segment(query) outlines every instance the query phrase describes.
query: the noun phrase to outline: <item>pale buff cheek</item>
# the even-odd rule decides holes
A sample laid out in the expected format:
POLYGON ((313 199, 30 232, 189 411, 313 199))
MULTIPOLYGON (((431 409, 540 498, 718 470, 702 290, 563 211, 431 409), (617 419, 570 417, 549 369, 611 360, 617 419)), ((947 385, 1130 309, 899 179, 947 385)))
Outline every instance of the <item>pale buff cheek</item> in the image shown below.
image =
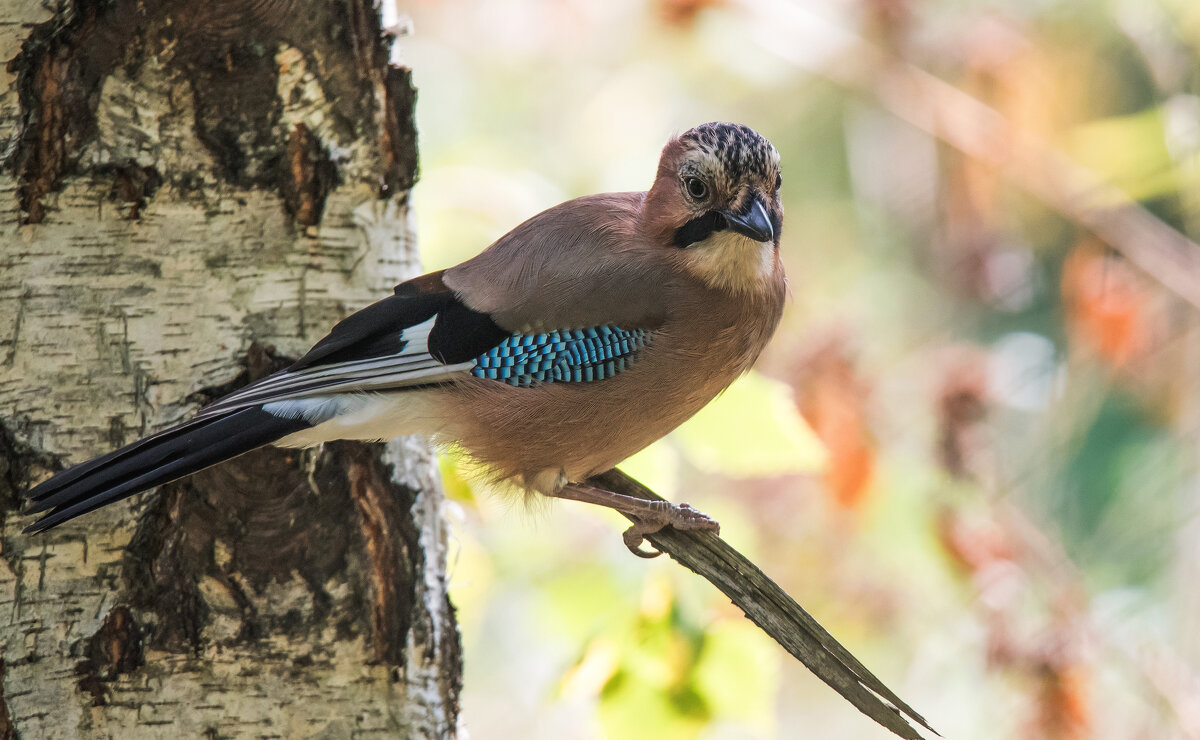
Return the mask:
POLYGON ((761 290, 773 272, 775 260, 774 245, 770 242, 756 242, 745 236, 729 231, 715 233, 707 239, 688 247, 689 269, 712 287, 739 292, 761 290))

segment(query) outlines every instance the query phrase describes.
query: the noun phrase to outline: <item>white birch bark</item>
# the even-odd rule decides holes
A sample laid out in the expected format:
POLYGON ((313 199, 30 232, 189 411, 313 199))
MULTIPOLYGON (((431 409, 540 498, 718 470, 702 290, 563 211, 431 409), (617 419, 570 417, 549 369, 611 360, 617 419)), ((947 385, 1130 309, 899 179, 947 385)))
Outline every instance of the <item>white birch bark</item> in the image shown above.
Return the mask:
POLYGON ((0 54, 14 61, 0 83, 0 136, 8 166, 0 175, 0 650, 0 737, 450 737, 455 735, 460 668, 456 626, 446 597, 440 493, 426 448, 413 441, 377 446, 345 444, 305 453, 267 449, 100 511, 40 536, 20 534, 31 519, 17 513, 17 494, 58 465, 80 461, 188 417, 209 391, 270 368, 270 345, 280 357, 298 357, 340 317, 384 295, 418 269, 406 198, 416 165, 406 74, 390 69, 370 0, 224 3, 64 3, 58 15, 32 0, 0 0, 0 54))

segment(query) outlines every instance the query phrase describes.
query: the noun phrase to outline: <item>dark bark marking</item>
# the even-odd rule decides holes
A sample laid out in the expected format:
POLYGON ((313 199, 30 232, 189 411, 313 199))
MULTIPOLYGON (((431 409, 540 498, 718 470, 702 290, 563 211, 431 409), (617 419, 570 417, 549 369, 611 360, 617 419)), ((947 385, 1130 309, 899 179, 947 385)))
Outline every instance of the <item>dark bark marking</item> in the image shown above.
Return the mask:
POLYGON ((379 190, 379 198, 386 198, 411 188, 417 177, 418 165, 415 118, 416 91, 412 84, 410 70, 391 65, 389 59, 392 36, 378 33, 380 25, 378 13, 372 0, 349 0, 348 5, 352 49, 360 69, 366 70, 382 108, 382 119, 379 137, 385 167, 379 190))
MULTIPOLYGON (((0 525, 2 525, 7 515, 20 509, 24 491, 34 483, 48 473, 62 469, 62 463, 57 458, 20 441, 18 433, 3 421, 0 421, 0 525)), ((3 549, 6 556, 20 557, 9 552, 15 548, 22 552, 24 550, 15 543, 6 543, 3 549)))
POLYGON ((147 645, 172 652, 183 652, 199 655, 202 648, 202 630, 209 617, 209 610, 199 591, 199 574, 192 572, 188 566, 198 560, 205 562, 205 555, 212 555, 202 546, 198 548, 176 527, 171 526, 180 500, 191 495, 190 478, 161 488, 143 516, 123 558, 123 577, 130 604, 141 612, 148 612, 151 616, 147 624, 147 645))
POLYGON ((139 166, 131 162, 123 165, 108 165, 97 168, 98 173, 113 178, 109 193, 110 198, 128 208, 126 216, 127 220, 138 220, 142 211, 153 194, 162 184, 163 178, 156 168, 139 166))
POLYGON ((294 127, 288 141, 287 152, 279 181, 286 209, 296 222, 304 226, 315 226, 320 222, 328 192, 339 184, 338 172, 327 150, 302 122, 294 127))
POLYGON ((19 736, 11 720, 5 695, 3 689, 3 683, 6 673, 6 665, 2 657, 0 660, 0 740, 18 740, 19 736))
POLYGON ((379 461, 379 445, 345 442, 327 444, 312 466, 303 465, 302 452, 266 447, 162 488, 157 499, 143 516, 125 557, 124 577, 131 604, 149 614, 148 643, 158 649, 199 654, 205 646, 203 631, 213 614, 198 587, 205 576, 214 577, 227 588, 243 614, 238 641, 276 633, 302 636, 330 616, 332 599, 323 587, 332 578, 353 582, 353 572, 365 572, 368 593, 352 594, 350 611, 360 623, 338 625, 341 635, 370 634, 374 662, 402 665, 404 648, 416 606, 416 576, 423 556, 410 510, 414 494, 390 482, 387 466, 379 461), (312 625, 295 613, 274 611, 256 599, 272 582, 287 582, 298 573, 310 591, 312 625), (229 548, 229 562, 219 566, 214 555, 217 541, 229 548))
POLYGON ((133 604, 155 615, 151 644, 166 650, 199 654, 205 645, 203 631, 213 612, 200 592, 200 580, 211 576, 226 588, 241 613, 241 625, 236 640, 248 642, 275 631, 299 636, 302 625, 293 615, 255 606, 254 595, 260 595, 273 582, 288 582, 298 572, 310 590, 313 616, 318 622, 329 613, 329 597, 322 589, 331 576, 346 572, 351 537, 350 506, 343 492, 332 488, 313 491, 299 452, 267 447, 164 487, 152 511, 139 521, 138 531, 126 554, 125 579, 133 604), (215 554, 218 541, 226 545, 230 562, 218 565, 215 554))
POLYGON ((278 165, 284 155, 285 144, 278 135, 282 108, 277 92, 278 71, 273 56, 275 40, 264 38, 253 42, 228 42, 184 57, 187 61, 180 65, 192 88, 195 111, 195 131, 199 140, 211 154, 218 167, 218 173, 225 181, 243 188, 272 188, 276 183, 278 165))
POLYGON ((3 363, 6 366, 12 366, 15 362, 15 358, 20 338, 20 332, 28 300, 31 294, 30 290, 25 290, 18 299, 18 303, 13 322, 10 338, 7 343, 8 345, 8 352, 3 363))
POLYGON ((76 665, 75 672, 79 679, 77 684, 80 690, 92 694, 91 706, 103 706, 108 704, 109 690, 106 683, 120 675, 134 672, 144 664, 142 644, 143 635, 129 608, 124 605, 118 605, 111 610, 97 632, 87 641, 84 659, 76 665))
MULTIPOLYGON (((150 644, 158 648, 198 655, 203 648, 202 631, 210 616, 210 609, 200 593, 199 584, 203 577, 212 576, 228 590, 243 615, 238 639, 253 640, 261 633, 255 609, 238 581, 217 566, 214 553, 217 538, 224 535, 236 537, 242 525, 217 524, 220 514, 196 486, 197 475, 161 487, 142 517, 125 555, 123 574, 134 607, 153 613, 154 618, 148 628, 150 644)), ((188 400, 205 404, 290 364, 293 358, 277 356, 274 347, 251 343, 242 362, 243 370, 228 384, 199 392, 188 400)), ((252 464, 258 455, 269 450, 258 450, 224 465, 252 464)))
POLYGON ((94 133, 100 83, 116 66, 142 22, 132 3, 112 3, 101 0, 75 0, 67 11, 34 28, 23 44, 21 52, 8 63, 8 72, 17 76, 17 86, 23 119, 20 142, 6 164, 21 178, 18 193, 23 223, 41 223, 45 217, 44 197, 59 187, 65 174, 73 168, 78 154, 94 133))
POLYGON ((359 445, 338 444, 340 455, 347 460, 346 474, 364 542, 371 591, 369 604, 375 662, 400 666, 404 664, 403 652, 415 605, 416 573, 423 555, 419 543, 419 535, 411 515, 414 493, 392 482, 387 468, 370 449, 359 445))
MULTIPOLYGON (((443 601, 442 612, 444 619, 441 628, 441 634, 446 637, 441 645, 439 680, 439 688, 444 704, 450 710, 452 721, 457 718, 459 711, 459 699, 463 686, 462 655, 461 636, 458 629, 455 607, 447 594, 443 601)), ((422 637, 424 643, 428 645, 433 643, 432 635, 422 637)))
MULTIPOLYGON (((247 38, 247 32, 264 36, 275 36, 291 25, 302 23, 310 10, 297 0, 272 0, 249 2, 242 0, 210 0, 204 3, 195 3, 188 0, 169 0, 166 4, 188 31, 186 41, 202 46, 247 38)), ((196 48, 188 47, 188 55, 196 53, 196 48)))
POLYGON ((415 119, 416 90, 412 83, 410 70, 389 65, 385 67, 384 88, 384 122, 381 134, 386 170, 382 197, 408 190, 414 185, 418 175, 417 137, 415 119))
POLYGON ((241 614, 241 627, 237 636, 238 641, 251 642, 261 637, 258 612, 242 584, 235 573, 226 572, 220 581, 236 604, 241 614))

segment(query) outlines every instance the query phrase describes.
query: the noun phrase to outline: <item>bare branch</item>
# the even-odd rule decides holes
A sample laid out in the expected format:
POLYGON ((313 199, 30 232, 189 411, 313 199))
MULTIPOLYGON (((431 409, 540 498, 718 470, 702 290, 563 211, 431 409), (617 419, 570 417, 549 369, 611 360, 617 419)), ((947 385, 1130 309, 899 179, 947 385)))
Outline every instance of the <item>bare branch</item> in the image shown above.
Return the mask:
MULTIPOLYGON (((669 527, 646 537, 654 546, 685 567, 708 580, 745 612, 746 616, 821 679, 866 715, 902 738, 922 740, 923 736, 906 720, 905 716, 937 735, 925 720, 877 678, 776 583, 767 576, 752 562, 711 532, 698 531, 680 532, 669 527)), ((662 500, 658 495, 617 469, 589 478, 591 484, 614 492, 645 499, 662 500)))

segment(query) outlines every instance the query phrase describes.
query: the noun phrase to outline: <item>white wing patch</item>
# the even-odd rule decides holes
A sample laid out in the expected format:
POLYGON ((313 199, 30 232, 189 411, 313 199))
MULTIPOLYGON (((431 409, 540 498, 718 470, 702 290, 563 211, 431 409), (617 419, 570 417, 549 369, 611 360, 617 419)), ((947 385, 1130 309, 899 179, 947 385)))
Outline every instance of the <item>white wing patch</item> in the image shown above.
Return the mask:
POLYGON ((442 364, 429 354, 428 339, 437 316, 405 329, 400 336, 406 343, 399 353, 334 364, 314 366, 293 372, 281 371, 219 400, 201 410, 196 418, 202 418, 260 404, 269 404, 277 415, 308 416, 316 411, 312 404, 296 406, 279 403, 349 393, 362 393, 400 388, 419 384, 440 382, 470 371, 475 366, 475 360, 449 365, 442 364))
POLYGON ((279 418, 294 419, 302 419, 313 424, 322 422, 349 411, 357 410, 365 401, 366 395, 358 396, 320 396, 309 398, 270 401, 262 405, 262 410, 279 418), (362 398, 361 402, 354 401, 362 398))

